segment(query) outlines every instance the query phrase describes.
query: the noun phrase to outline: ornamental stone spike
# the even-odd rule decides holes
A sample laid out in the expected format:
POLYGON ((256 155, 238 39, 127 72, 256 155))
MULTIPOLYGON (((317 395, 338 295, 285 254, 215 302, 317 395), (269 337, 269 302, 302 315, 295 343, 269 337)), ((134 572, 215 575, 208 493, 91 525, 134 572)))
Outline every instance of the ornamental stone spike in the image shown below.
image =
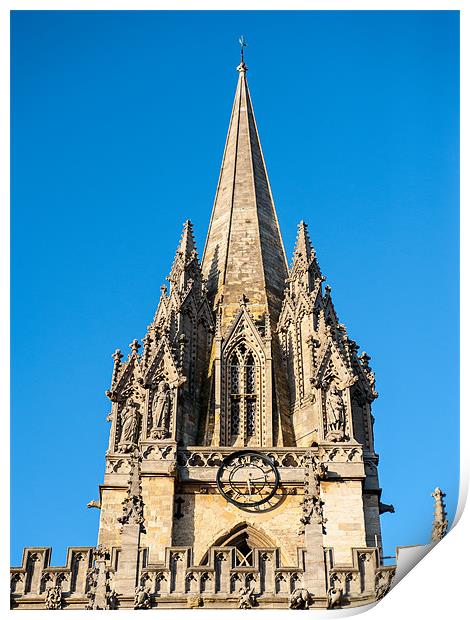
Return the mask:
POLYGON ((294 256, 293 263, 299 257, 304 258, 308 263, 311 257, 315 255, 311 241, 309 237, 307 225, 302 219, 299 224, 294 252, 294 256))
POLYGON ((187 288, 188 284, 196 279, 202 284, 202 279, 196 246, 193 231, 193 225, 189 219, 184 223, 181 237, 175 255, 170 273, 166 278, 170 283, 170 293, 175 289, 180 292, 187 288))
POLYGON ((445 508, 445 504, 443 499, 446 495, 438 486, 431 495, 435 499, 434 516, 431 538, 432 541, 439 541, 446 535, 448 526, 447 514, 445 508))
POLYGON ((179 250, 184 258, 185 262, 193 257, 197 253, 193 230, 193 224, 189 219, 184 222, 182 237, 179 246, 179 250))
POLYGON ((132 355, 138 355, 138 352, 141 347, 141 346, 136 338, 128 345, 130 346, 132 355))
POLYGON ((150 353, 152 341, 152 337, 148 332, 142 340, 142 342, 144 346, 142 360, 144 366, 145 368, 148 364, 150 353))
POLYGON ((119 348, 112 354, 112 357, 114 361, 114 365, 112 377, 112 386, 114 386, 117 380, 118 375, 121 367, 121 359, 123 358, 123 354, 119 348))

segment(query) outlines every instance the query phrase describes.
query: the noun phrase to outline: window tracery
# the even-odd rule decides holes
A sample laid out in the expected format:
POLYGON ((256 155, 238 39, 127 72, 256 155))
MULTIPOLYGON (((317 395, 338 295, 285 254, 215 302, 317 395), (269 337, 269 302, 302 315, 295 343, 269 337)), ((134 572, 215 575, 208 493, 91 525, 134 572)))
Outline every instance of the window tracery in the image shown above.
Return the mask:
POLYGON ((229 427, 229 441, 231 445, 242 444, 256 436, 257 424, 258 392, 257 367, 253 353, 247 347, 245 343, 240 342, 229 358, 228 371, 228 385, 229 397, 228 401, 229 427))

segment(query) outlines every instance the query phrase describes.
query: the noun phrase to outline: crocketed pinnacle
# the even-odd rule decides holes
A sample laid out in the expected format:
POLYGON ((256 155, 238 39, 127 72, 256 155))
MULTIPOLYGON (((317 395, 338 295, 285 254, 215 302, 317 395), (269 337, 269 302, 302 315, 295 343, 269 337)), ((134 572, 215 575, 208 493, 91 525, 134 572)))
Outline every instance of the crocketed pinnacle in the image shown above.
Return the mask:
POLYGON ((294 261, 299 257, 301 257, 307 261, 305 262, 309 262, 314 252, 310 238, 308 232, 307 224, 303 220, 299 223, 298 228, 297 237, 294 252, 294 261))
POLYGON ((193 257, 196 252, 196 248, 193 231, 193 225, 189 219, 184 222, 182 235, 178 250, 185 261, 185 262, 193 257))
POLYGON ((286 258, 256 124, 246 77, 247 66, 242 61, 238 67, 239 76, 213 209, 202 261, 202 271, 206 279, 209 298, 215 308, 220 302, 223 313, 223 325, 227 324, 237 311, 242 293, 248 298, 251 312, 259 316, 269 314, 275 324, 279 315, 288 268, 286 258))
POLYGON ((181 291, 186 286, 190 277, 194 277, 199 270, 199 265, 197 261, 197 253, 192 224, 189 219, 184 224, 182 234, 175 256, 170 274, 167 279, 174 285, 178 284, 181 291), (188 265, 192 265, 192 267, 188 273, 188 265))

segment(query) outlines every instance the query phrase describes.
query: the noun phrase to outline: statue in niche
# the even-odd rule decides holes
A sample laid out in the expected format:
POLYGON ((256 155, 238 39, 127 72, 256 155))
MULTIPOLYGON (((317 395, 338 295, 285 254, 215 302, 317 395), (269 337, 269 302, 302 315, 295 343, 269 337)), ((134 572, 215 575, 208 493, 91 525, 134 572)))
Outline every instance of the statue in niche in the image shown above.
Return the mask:
POLYGON ((129 452, 136 447, 136 436, 138 428, 138 404, 131 399, 130 399, 123 408, 120 415, 121 427, 121 432, 118 447, 118 452, 129 452))
POLYGON ((166 439, 169 435, 169 416, 171 400, 171 391, 168 382, 163 378, 161 378, 154 393, 152 404, 152 426, 151 437, 155 439, 166 439))
POLYGON ((328 391, 326 399, 326 416, 327 428, 326 439, 333 442, 345 440, 345 426, 346 422, 345 407, 341 392, 333 381, 328 391))

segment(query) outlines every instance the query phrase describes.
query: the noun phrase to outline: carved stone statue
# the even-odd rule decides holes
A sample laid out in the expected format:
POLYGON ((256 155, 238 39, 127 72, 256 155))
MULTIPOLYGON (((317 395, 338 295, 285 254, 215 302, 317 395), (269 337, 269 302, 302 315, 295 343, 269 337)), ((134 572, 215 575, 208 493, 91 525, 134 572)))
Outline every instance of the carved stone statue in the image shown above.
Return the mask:
POLYGON ((242 586, 239 591, 239 598, 238 609, 251 609, 256 605, 256 601, 254 593, 254 587, 242 586))
POLYGON ((45 608, 49 610, 54 610, 62 608, 62 592, 60 586, 51 586, 46 591, 45 604, 45 608))
POLYGON ((340 606, 343 594, 343 589, 340 587, 335 588, 333 587, 328 590, 327 597, 327 605, 328 609, 332 609, 340 606))
POLYGON ((345 407, 341 393, 333 382, 328 391, 326 399, 326 414, 327 430, 326 439, 330 441, 341 441, 345 439, 345 426, 346 422, 345 407))
POLYGON ((306 589, 302 588, 298 588, 294 590, 289 599, 289 609, 308 609, 313 604, 314 600, 313 595, 306 589))
POLYGON ((169 432, 168 426, 169 422, 170 397, 171 391, 168 383, 163 379, 159 382, 155 392, 152 403, 152 426, 151 437, 157 439, 163 439, 169 436, 169 432))
POLYGON ((121 432, 118 447, 118 452, 128 452, 135 448, 136 442, 136 437, 138 426, 138 405, 132 400, 125 405, 120 414, 121 424, 121 432))
POLYGON ((108 593, 107 600, 107 609, 112 610, 114 610, 118 609, 118 597, 116 592, 113 588, 109 594, 108 593))
POLYGON ((150 588, 142 586, 139 586, 136 590, 134 601, 134 609, 151 609, 150 588))
POLYGON ((388 593, 391 588, 396 569, 388 569, 386 570, 377 570, 375 578, 375 593, 376 601, 380 600, 388 593))

